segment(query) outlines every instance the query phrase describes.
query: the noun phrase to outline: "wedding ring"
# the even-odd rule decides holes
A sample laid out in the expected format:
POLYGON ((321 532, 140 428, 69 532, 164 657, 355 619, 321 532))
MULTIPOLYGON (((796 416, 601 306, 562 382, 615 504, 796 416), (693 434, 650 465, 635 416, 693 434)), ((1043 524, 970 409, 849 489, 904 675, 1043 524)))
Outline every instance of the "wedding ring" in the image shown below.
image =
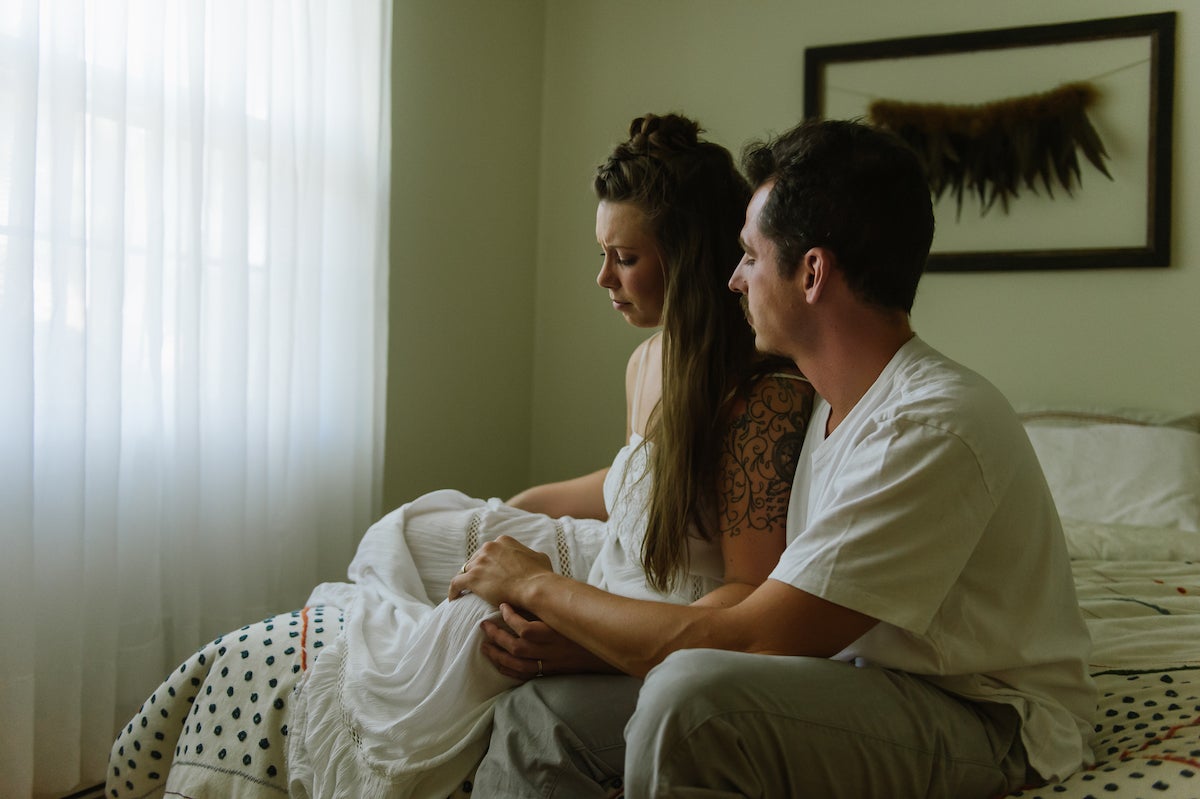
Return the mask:
POLYGON ((460 573, 464 573, 465 574, 468 570, 468 566, 469 560, 468 562, 464 562, 464 563, 461 568, 460 573))
POLYGON ((543 663, 541 659, 537 659, 537 672, 535 676, 539 678, 544 677, 543 668, 543 663))

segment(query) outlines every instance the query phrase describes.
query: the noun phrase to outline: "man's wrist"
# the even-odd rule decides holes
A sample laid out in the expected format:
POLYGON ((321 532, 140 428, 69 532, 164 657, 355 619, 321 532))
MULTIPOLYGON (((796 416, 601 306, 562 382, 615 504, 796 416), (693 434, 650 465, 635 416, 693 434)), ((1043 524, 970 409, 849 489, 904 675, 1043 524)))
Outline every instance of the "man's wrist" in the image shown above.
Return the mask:
POLYGON ((559 580, 566 579, 552 571, 547 570, 533 574, 521 582, 518 586, 514 604, 540 617, 539 609, 545 606, 546 601, 555 591, 555 585, 559 580))

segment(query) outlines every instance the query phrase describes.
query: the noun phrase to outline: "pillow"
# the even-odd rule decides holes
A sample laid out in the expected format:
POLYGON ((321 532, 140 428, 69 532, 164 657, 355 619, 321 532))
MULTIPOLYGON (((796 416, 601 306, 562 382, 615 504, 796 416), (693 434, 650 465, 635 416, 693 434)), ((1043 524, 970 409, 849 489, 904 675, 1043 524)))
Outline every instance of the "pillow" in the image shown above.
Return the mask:
POLYGON ((1027 417, 1024 425, 1045 473, 1061 517, 1106 524, 1159 528, 1163 526, 1200 534, 1200 434, 1186 429, 1124 422, 1094 422, 1063 424, 1027 417))
POLYGON ((1020 418, 1026 425, 1065 426, 1079 427, 1097 424, 1124 424, 1171 427, 1200 433, 1200 413, 1182 414, 1143 409, 1123 408, 1109 409, 1085 406, 1049 408, 1034 404, 1024 404, 1017 407, 1020 418))
POLYGON ((1102 523, 1062 517, 1062 525, 1069 555, 1074 560, 1138 561, 1168 561, 1172 562, 1200 560, 1200 535, 1176 528, 1146 527, 1102 523))

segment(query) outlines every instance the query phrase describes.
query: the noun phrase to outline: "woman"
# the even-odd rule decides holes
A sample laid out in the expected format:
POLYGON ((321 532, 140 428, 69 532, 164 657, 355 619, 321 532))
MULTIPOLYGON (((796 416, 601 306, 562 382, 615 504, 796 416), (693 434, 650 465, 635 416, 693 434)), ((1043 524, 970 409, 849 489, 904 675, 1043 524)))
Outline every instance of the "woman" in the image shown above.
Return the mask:
MULTIPOLYGON (((618 311, 634 326, 665 328, 636 349, 627 368, 627 441, 611 467, 573 480, 536 487, 503 502, 474 500, 452 491, 433 492, 395 511, 368 531, 349 570, 351 583, 319 586, 308 604, 323 609, 321 621, 300 619, 296 652, 243 676, 254 687, 271 674, 276 698, 252 726, 244 699, 235 718, 221 710, 223 690, 240 697, 249 687, 187 677, 205 664, 188 661, 169 690, 198 694, 171 765, 167 788, 188 795, 229 793, 232 772, 243 795, 260 786, 316 796, 444 796, 461 783, 485 748, 494 696, 523 680, 549 673, 608 669, 607 665, 544 626, 471 597, 434 606, 461 565, 482 542, 506 533, 551 556, 557 570, 620 593, 679 602, 720 601, 723 592, 763 581, 784 547, 784 522, 793 464, 809 411, 811 390, 793 375, 758 360, 736 297, 724 286, 740 255, 737 240, 749 191, 725 149, 699 140, 697 124, 680 116, 634 119, 629 137, 597 171, 597 236, 604 257, 598 281, 618 311), (487 641, 480 620, 494 633, 520 628, 531 648, 520 657, 487 641), (284 736, 289 758, 260 771, 263 755, 277 756, 284 736), (299 680, 301 684, 290 704, 280 689, 299 680), (331 635, 340 610, 346 614, 343 632, 331 635)), ((146 786, 138 735, 165 734, 152 700, 114 747, 109 796, 141 795, 146 786)), ((241 638, 270 640, 279 618, 252 626, 209 656, 236 662, 227 680, 243 680, 236 660, 253 660, 241 638)), ((260 705, 270 694, 252 691, 260 705)))

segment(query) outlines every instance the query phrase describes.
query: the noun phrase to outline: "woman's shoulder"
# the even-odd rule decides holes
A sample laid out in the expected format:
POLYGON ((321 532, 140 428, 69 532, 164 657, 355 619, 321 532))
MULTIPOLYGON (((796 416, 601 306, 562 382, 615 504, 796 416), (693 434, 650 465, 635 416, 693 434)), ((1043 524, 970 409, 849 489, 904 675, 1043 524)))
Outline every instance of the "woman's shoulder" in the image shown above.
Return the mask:
POLYGON ((626 373, 627 387, 631 388, 639 382, 638 378, 646 373, 647 369, 657 363, 661 363, 662 331, 658 331, 637 345, 632 352, 627 363, 626 373))
POLYGON ((815 392, 809 381, 791 360, 771 356, 761 360, 751 369, 741 384, 739 394, 748 397, 765 392, 787 395, 811 400, 815 392))
POLYGON ((629 359, 629 365, 634 368, 644 359, 656 352, 661 352, 663 330, 659 330, 639 343, 632 352, 629 359))
POLYGON ((751 423, 773 428, 778 432, 790 428, 792 432, 801 433, 805 430, 815 402, 815 392, 811 384, 791 362, 763 362, 747 376, 733 393, 726 407, 726 418, 732 427, 739 428, 751 423))

